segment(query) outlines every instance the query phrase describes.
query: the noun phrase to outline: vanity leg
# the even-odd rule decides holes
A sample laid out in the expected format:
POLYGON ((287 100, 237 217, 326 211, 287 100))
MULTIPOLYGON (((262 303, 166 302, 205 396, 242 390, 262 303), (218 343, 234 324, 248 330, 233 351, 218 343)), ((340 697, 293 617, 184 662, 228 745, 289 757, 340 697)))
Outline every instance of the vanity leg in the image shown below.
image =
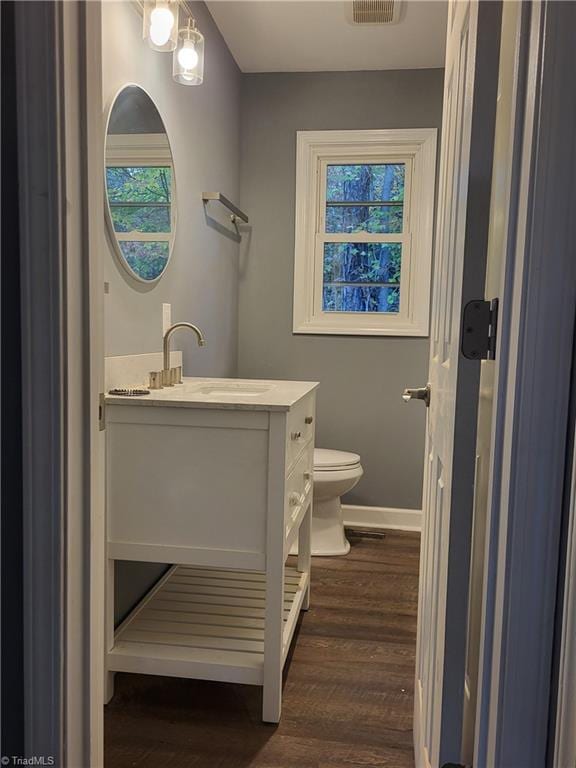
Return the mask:
MULTIPOLYGON (((114 604, 115 582, 115 561, 112 559, 108 559, 106 565, 106 594, 105 601, 106 605, 105 610, 105 655, 112 649, 114 642, 114 604)), ((104 689, 104 703, 108 705, 114 694, 114 684, 115 672, 108 672, 108 663, 106 657, 104 663, 105 672, 104 689)))
POLYGON ((284 597, 284 565, 282 555, 278 558, 268 558, 273 564, 267 571, 265 621, 264 647, 263 688, 263 711, 262 718, 264 722, 273 723, 279 723, 281 714, 282 688, 283 625, 284 597))
POLYGON ((299 531, 298 538, 298 571, 308 573, 308 584, 303 602, 301 608, 303 610, 308 610, 310 603, 310 584, 311 562, 311 534, 312 512, 312 503, 310 503, 302 521, 299 531))
POLYGON ((268 450, 269 476, 267 500, 266 543, 266 581, 264 637, 263 690, 263 707, 262 718, 264 722, 278 723, 281 715, 283 657, 284 599, 285 534, 284 525, 284 487, 286 460, 286 414, 279 412, 271 412, 269 420, 269 443, 268 450))

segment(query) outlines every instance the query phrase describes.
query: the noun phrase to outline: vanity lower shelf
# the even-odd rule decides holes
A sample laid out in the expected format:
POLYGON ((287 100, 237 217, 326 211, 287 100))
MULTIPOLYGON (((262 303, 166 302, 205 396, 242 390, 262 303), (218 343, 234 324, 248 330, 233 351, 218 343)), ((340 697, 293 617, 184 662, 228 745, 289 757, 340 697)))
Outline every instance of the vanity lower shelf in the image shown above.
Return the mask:
MULTIPOLYGON (((264 680, 264 629, 266 577, 263 573, 174 565, 116 630, 113 647, 108 653, 108 670, 262 685, 264 680)), ((309 573, 286 564, 284 575, 284 610, 282 666, 285 661, 309 583, 309 573)))

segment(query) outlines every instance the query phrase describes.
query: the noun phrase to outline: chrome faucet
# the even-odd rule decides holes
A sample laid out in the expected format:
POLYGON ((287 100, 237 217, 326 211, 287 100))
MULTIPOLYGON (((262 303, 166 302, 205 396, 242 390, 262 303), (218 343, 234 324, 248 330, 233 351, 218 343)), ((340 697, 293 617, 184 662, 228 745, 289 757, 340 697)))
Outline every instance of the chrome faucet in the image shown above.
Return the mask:
POLYGON ((163 339, 163 383, 169 385, 174 382, 171 381, 170 353, 170 340, 174 332, 181 328, 187 328, 193 331, 197 335, 198 346, 205 346, 206 342, 201 331, 197 326, 187 322, 179 322, 172 325, 165 333, 163 339))

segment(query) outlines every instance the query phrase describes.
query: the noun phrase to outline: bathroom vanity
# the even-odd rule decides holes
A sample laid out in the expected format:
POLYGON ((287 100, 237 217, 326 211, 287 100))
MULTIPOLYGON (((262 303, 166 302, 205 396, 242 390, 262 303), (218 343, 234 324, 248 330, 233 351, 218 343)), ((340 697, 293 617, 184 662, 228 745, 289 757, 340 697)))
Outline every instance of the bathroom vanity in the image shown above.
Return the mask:
POLYGON ((107 460, 107 670, 218 680, 263 685, 263 721, 278 722, 280 717, 282 672, 300 610, 308 608, 309 598, 311 517, 316 383, 304 382, 184 378, 184 383, 135 398, 108 396, 105 401, 107 460), (127 560, 174 564, 115 631, 113 622, 114 560, 127 560), (290 548, 298 539, 298 561, 287 565, 290 548))

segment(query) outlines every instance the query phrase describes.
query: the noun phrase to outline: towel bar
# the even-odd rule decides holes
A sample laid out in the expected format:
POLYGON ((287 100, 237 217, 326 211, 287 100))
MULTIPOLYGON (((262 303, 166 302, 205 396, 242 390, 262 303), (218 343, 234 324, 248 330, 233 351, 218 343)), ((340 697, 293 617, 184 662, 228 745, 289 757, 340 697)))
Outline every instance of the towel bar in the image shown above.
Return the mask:
POLYGON ((222 204, 232 212, 231 219, 234 224, 238 218, 247 223, 249 222, 248 216, 237 207, 220 192, 204 192, 202 195, 202 199, 205 204, 210 201, 216 201, 222 204))

